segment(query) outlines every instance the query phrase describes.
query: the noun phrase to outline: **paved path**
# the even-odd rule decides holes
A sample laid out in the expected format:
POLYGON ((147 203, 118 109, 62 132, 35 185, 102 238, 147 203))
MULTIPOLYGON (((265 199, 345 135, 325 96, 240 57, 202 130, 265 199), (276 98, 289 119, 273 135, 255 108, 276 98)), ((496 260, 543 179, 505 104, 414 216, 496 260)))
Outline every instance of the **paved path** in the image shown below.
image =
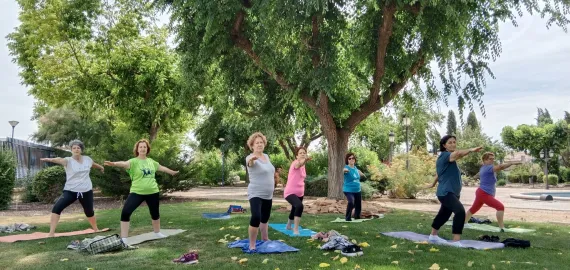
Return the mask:
MULTIPOLYGON (((547 192, 543 189, 507 188, 497 188, 497 192, 496 197, 505 205, 506 209, 505 219, 510 220, 534 222, 562 223, 570 225, 570 201, 549 201, 527 200, 511 198, 510 194, 529 192, 547 192)), ((196 188, 186 192, 175 192, 170 195, 192 198, 197 198, 217 200, 221 199, 242 201, 247 200, 247 187, 217 187, 215 188, 196 188)), ((434 195, 430 195, 422 200, 392 200, 384 198, 378 199, 387 207, 391 208, 412 210, 426 212, 438 212, 439 206, 434 195)), ((470 207, 474 200, 476 187, 463 187, 461 201, 465 205, 466 211, 470 207)), ((477 216, 486 217, 495 220, 495 210, 485 206, 477 213, 477 216)), ((274 197, 275 203, 285 203, 285 200, 279 195, 274 197)), ((570 192, 570 190, 558 190, 550 190, 554 192, 565 191, 570 192)))

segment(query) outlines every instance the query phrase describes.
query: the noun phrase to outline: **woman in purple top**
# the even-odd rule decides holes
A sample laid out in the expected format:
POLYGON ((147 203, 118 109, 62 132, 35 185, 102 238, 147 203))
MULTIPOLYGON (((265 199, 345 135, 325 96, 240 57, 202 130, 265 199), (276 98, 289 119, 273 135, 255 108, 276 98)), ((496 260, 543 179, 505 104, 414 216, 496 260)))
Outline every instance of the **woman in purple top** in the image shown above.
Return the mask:
POLYGON ((479 176, 480 174, 480 186, 476 191, 476 198, 470 209, 467 211, 465 221, 466 227, 469 227, 468 222, 473 215, 485 204, 497 210, 496 216, 501 232, 504 232, 504 224, 503 220, 504 214, 504 205, 495 198, 495 185, 497 181, 495 173, 514 165, 522 164, 522 162, 505 163, 498 165, 494 165, 495 159, 494 153, 488 152, 482 156, 483 165, 480 169, 479 176))

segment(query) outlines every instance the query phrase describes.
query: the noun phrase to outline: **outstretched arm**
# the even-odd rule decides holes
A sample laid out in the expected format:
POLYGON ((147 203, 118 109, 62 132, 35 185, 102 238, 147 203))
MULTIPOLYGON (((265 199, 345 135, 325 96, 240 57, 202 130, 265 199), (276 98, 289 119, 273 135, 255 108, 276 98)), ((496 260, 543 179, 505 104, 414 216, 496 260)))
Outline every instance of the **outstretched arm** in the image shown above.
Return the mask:
POLYGON ((67 160, 63 158, 58 157, 56 158, 41 158, 40 160, 42 161, 49 162, 57 164, 64 166, 68 165, 67 164, 67 160))
POLYGON ((119 167, 121 168, 130 169, 130 162, 128 161, 120 161, 114 162, 108 161, 104 161, 104 165, 106 166, 119 167))
POLYGON ((92 165, 92 169, 93 168, 99 169, 103 174, 104 172, 104 167, 94 162, 92 165))
POLYGON ((306 164, 309 161, 313 159, 310 157, 306 157, 308 158, 303 159, 295 164, 295 168, 298 169, 306 164))
POLYGON ((180 171, 174 171, 164 166, 160 165, 159 166, 158 171, 164 172, 172 176, 176 175, 180 171))
POLYGON ((450 162, 456 161, 464 157, 473 152, 478 152, 482 150, 482 147, 475 147, 477 148, 473 148, 465 150, 457 150, 451 153, 450 158, 450 162))
POLYGON ((519 165, 523 163, 520 161, 516 162, 508 163, 505 163, 493 166, 493 171, 496 172, 503 170, 510 167, 510 166, 515 165, 519 165))

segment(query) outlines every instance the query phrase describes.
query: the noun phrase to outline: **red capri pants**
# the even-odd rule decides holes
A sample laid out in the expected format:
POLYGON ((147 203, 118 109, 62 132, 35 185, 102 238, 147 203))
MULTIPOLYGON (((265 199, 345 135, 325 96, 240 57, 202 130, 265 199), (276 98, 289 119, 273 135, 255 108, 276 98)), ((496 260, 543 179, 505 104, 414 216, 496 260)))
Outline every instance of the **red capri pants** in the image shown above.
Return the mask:
POLYGON ((498 211, 504 211, 504 205, 493 196, 487 193, 480 188, 479 187, 476 191, 476 197, 474 202, 472 206, 469 210, 470 213, 473 214, 480 210, 484 203, 485 204, 492 208, 496 209, 498 211))

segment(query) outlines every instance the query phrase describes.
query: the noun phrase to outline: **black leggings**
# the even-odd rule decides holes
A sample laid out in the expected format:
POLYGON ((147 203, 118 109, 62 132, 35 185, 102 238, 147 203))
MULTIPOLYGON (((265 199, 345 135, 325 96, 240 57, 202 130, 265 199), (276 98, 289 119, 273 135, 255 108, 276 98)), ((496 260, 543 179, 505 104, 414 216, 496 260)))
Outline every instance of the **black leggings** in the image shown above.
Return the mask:
POLYGON ((352 212, 354 208, 355 211, 355 215, 353 216, 357 219, 360 219, 361 211, 361 207, 362 199, 361 192, 344 192, 345 196, 347 197, 348 203, 346 212, 345 217, 346 220, 351 220, 352 212))
POLYGON ((126 222, 130 221, 130 217, 134 211, 138 208, 143 201, 145 201, 149 209, 151 216, 152 220, 157 220, 160 218, 159 211, 159 193, 144 195, 134 193, 130 193, 124 204, 121 215, 121 221, 126 222))
POLYGON ((449 193, 444 196, 438 196, 438 199, 441 203, 441 207, 432 224, 432 229, 438 230, 448 221, 452 213, 455 214, 453 219, 452 234, 461 234, 464 227, 465 217, 466 215, 464 207, 459 200, 459 196, 458 196, 453 193, 449 193))
POLYGON ((52 209, 52 213, 60 215, 63 210, 78 199, 83 208, 85 215, 89 218, 94 216, 94 203, 93 205, 94 198, 92 190, 85 192, 75 192, 64 190, 62 195, 55 204, 52 209))
POLYGON ((251 217, 250 222, 250 226, 255 227, 259 227, 260 223, 267 223, 270 217, 272 205, 272 200, 268 200, 262 199, 258 197, 254 197, 249 200, 250 204, 251 217))
POLYGON ((304 207, 302 201, 303 201, 303 197, 299 197, 295 195, 291 194, 293 195, 290 195, 285 198, 287 202, 289 202, 292 206, 291 211, 289 216, 289 220, 293 220, 295 216, 296 217, 301 217, 303 212, 304 207))

